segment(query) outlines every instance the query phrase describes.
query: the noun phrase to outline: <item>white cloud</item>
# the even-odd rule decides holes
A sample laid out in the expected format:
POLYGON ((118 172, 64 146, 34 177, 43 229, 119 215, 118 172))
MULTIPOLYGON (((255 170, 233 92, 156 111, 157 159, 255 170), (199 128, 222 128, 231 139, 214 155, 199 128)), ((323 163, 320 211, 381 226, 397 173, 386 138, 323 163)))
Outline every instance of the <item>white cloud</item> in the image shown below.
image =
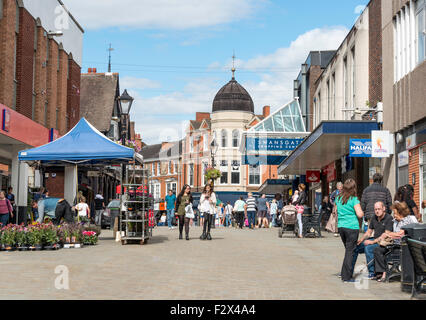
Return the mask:
POLYGON ((63 0, 66 6, 84 28, 91 29, 96 29, 110 27, 125 27, 151 29, 155 28, 166 29, 185 29, 214 26, 240 20, 248 17, 266 0, 205 0, 201 1, 197 0, 119 0, 63 0))
MULTIPOLYGON (((237 71, 236 78, 247 90, 253 98, 256 113, 260 115, 263 105, 270 105, 273 111, 291 100, 293 96, 293 82, 297 77, 302 64, 306 59, 310 51, 325 50, 337 50, 349 30, 344 27, 336 26, 337 27, 320 28, 309 31, 301 35, 287 47, 279 48, 274 52, 258 56, 248 60, 236 60, 237 71), (259 81, 242 81, 243 76, 238 70, 261 72, 259 81)), ((215 95, 224 83, 219 82, 217 78, 212 78, 193 79, 187 83, 183 91, 146 98, 136 92, 135 106, 132 112, 132 117, 137 123, 137 130, 141 132, 147 143, 156 143, 167 140, 176 140, 183 137, 182 119, 190 120, 195 118, 195 112, 210 112, 215 95)), ((229 70, 232 61, 228 60, 222 63, 214 62, 205 68, 212 68, 229 70)))
POLYGON ((145 89, 149 89, 160 88, 161 84, 158 82, 148 79, 144 78, 128 77, 122 77, 120 80, 120 86, 121 88, 130 89, 136 89, 140 90, 145 89))
POLYGON ((366 5, 360 5, 356 6, 354 10, 354 14, 357 14, 358 15, 362 13, 362 12, 366 7, 366 5))

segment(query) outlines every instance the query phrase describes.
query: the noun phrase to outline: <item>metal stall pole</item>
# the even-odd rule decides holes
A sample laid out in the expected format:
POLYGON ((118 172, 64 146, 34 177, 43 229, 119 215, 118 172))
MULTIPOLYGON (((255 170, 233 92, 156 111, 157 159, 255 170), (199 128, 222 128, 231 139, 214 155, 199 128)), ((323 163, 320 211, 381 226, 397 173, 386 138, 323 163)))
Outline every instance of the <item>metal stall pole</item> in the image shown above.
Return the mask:
MULTIPOLYGON (((16 219, 16 225, 18 225, 19 207, 18 203, 19 205, 20 191, 20 178, 21 162, 22 161, 18 160, 18 176, 17 191, 17 195, 15 201, 16 213, 15 211, 16 219)), ((13 209, 12 212, 13 214, 13 209)))

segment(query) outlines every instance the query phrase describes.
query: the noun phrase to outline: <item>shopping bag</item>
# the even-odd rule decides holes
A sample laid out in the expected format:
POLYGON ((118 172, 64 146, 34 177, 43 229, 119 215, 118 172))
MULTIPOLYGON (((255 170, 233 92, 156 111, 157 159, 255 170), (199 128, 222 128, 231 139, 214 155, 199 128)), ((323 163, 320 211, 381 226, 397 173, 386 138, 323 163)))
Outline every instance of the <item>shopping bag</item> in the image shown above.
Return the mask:
POLYGON ((187 218, 194 219, 195 217, 193 209, 191 204, 190 204, 185 207, 185 217, 187 218))
POLYGON ((331 232, 336 233, 338 232, 337 223, 338 216, 337 212, 338 211, 334 208, 332 212, 325 228, 326 230, 331 232))
POLYGON ((248 227, 249 226, 248 219, 245 219, 245 226, 248 227))

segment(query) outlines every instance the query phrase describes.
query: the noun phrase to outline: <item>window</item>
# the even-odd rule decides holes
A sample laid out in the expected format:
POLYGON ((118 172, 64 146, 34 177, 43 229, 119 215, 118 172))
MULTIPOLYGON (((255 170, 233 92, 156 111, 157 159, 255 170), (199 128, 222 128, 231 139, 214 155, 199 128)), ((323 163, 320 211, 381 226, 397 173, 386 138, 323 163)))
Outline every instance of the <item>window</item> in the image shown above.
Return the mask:
POLYGON ((169 161, 168 166, 168 173, 169 175, 172 174, 173 166, 171 161, 169 161))
POLYGON ((234 160, 232 161, 231 172, 231 184, 240 184, 240 163, 238 160, 234 160))
POLYGON ((234 148, 238 148, 239 146, 239 132, 236 128, 234 131, 233 129, 232 136, 232 145, 234 148))
POLYGON ((203 136, 203 145, 204 151, 208 151, 208 133, 205 133, 203 136))
POLYGON ((221 173, 220 184, 228 184, 228 164, 227 160, 221 160, 220 163, 220 169, 221 173))
POLYGON ((161 175, 161 164, 159 161, 157 164, 157 174, 158 176, 161 175))
POLYGON ((190 151, 191 153, 194 152, 194 137, 192 136, 190 136, 190 151))
POLYGON ((227 134, 226 130, 222 130, 221 133, 221 137, 222 147, 225 148, 227 147, 227 134))
POLYGON ((161 195, 161 184, 157 181, 156 181, 151 184, 151 193, 153 194, 153 198, 156 199, 160 199, 161 195))
POLYGON ((178 165, 176 162, 175 166, 175 170, 174 173, 177 174, 179 173, 178 169, 178 165))
POLYGON ((177 183, 175 182, 170 182, 166 184, 167 189, 166 191, 168 194, 169 190, 172 190, 175 195, 177 191, 177 183))
POLYGON ((352 66, 352 106, 353 109, 356 108, 356 69, 355 52, 355 48, 354 46, 351 50, 352 66))
POLYGON ((416 62, 419 63, 424 60, 424 12, 425 0, 418 0, 416 3, 416 8, 414 8, 414 3, 412 0, 404 6, 396 15, 393 20, 394 38, 394 82, 397 82, 414 69, 416 62), (421 54, 420 49, 423 53, 423 58, 419 58, 421 54), (423 46, 419 42, 423 40, 423 46), (418 50, 415 49, 417 45, 418 50))
POLYGON ((0 0, 0 21, 2 19, 3 15, 3 0, 0 0))
POLYGON ((331 106, 330 108, 331 99, 330 82, 331 81, 327 80, 327 120, 331 120, 331 106))
POLYGON ((191 186, 195 185, 194 184, 194 164, 189 164, 188 179, 188 184, 191 186))
POLYGON ((333 73, 332 76, 332 85, 331 83, 332 89, 332 106, 333 112, 332 110, 333 120, 336 120, 336 88, 335 73, 333 73))
MULTIPOLYGON (((347 57, 345 57, 343 61, 343 81, 344 99, 344 108, 348 108, 348 82, 347 63, 347 57)), ((344 115, 343 119, 346 120, 346 112, 342 111, 344 115)))
POLYGON ((415 29, 416 27, 417 53, 417 57, 416 61, 418 65, 425 60, 426 46, 426 38, 425 40, 426 34, 426 0, 418 0, 416 3, 415 17, 416 23, 415 29))
POLYGON ((151 167, 152 171, 152 176, 155 176, 155 164, 153 163, 151 167))
POLYGON ((260 166, 258 165, 250 165, 249 168, 249 184, 253 184, 257 185, 260 184, 260 166))

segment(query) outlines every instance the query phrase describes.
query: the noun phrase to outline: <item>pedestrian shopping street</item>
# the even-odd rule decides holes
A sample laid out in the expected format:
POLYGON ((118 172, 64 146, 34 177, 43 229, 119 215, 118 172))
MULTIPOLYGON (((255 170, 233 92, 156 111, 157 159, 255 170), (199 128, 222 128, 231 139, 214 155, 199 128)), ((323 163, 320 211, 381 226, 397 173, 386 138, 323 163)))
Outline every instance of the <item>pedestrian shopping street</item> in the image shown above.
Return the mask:
MULTIPOLYGON (((0 299, 190 299, 257 299, 261 300, 294 299, 399 299, 410 299, 410 295, 400 291, 400 282, 382 283, 368 281, 357 287, 352 283, 344 283, 335 275, 340 271, 344 250, 341 239, 324 232, 324 238, 298 239, 292 235, 286 238, 278 238, 278 229, 238 230, 231 228, 212 228, 213 241, 200 241, 201 228, 197 227, 190 228, 190 241, 178 240, 178 229, 170 230, 165 227, 156 227, 147 245, 122 245, 112 239, 112 231, 103 230, 98 245, 75 249, 64 249, 57 251, 23 252, 0 252, 0 268, 4 274, 13 275, 14 281, 0 283, 0 299), (69 271, 69 290, 55 290, 55 268, 59 265, 65 265, 69 271)), ((365 263, 365 255, 359 255, 358 264, 365 263)))

